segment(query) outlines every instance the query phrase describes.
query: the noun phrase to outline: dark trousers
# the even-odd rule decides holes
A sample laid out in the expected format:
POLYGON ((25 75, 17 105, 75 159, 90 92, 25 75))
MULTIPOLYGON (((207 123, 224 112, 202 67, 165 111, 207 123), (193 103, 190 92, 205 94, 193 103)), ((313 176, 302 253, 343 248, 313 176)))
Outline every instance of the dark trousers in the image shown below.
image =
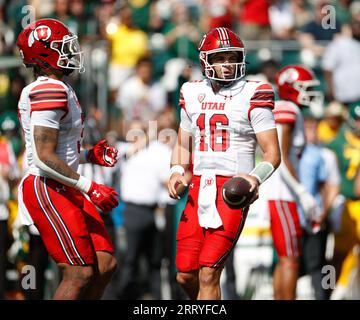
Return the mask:
POLYGON ((4 299, 5 298, 6 288, 6 278, 7 258, 6 254, 7 248, 7 244, 8 234, 7 225, 7 221, 0 221, 0 299, 4 299))
POLYGON ((30 234, 30 240, 29 245, 30 243, 29 254, 29 265, 31 265, 35 268, 36 272, 36 289, 29 289, 25 290, 25 296, 26 300, 44 300, 44 294, 46 281, 45 274, 49 261, 49 257, 45 246, 40 236, 36 235, 30 234))
POLYGON ((155 225, 154 214, 155 206, 146 206, 130 203, 126 203, 123 211, 124 225, 126 235, 127 249, 125 253, 123 268, 121 272, 119 299, 137 299, 145 292, 150 293, 153 299, 161 299, 161 280, 160 276, 161 254, 161 245, 158 231, 155 225), (144 261, 146 270, 142 275, 139 272, 139 262, 144 261), (141 277, 145 278, 143 285, 139 285, 141 277))
POLYGON ((328 300, 330 296, 331 291, 322 287, 322 282, 324 275, 322 271, 323 266, 327 264, 325 256, 326 247, 328 232, 328 227, 326 226, 317 233, 313 234, 307 231, 308 230, 303 230, 302 247, 302 255, 300 261, 300 276, 306 274, 311 275, 311 280, 315 295, 315 300, 328 300))
POLYGON ((235 300, 239 299, 238 295, 236 291, 236 276, 234 264, 234 252, 235 248, 233 248, 233 249, 229 255, 225 264, 226 276, 224 287, 226 291, 226 299, 231 300, 235 300))

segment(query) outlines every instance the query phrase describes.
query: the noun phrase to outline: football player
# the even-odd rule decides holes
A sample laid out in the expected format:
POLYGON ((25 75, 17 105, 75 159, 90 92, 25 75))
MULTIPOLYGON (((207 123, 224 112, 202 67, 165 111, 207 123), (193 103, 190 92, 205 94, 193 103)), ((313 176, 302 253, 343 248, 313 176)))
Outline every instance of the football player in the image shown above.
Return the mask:
POLYGON ((279 71, 276 78, 276 83, 280 100, 275 102, 274 114, 277 127, 282 157, 282 164, 270 179, 261 188, 261 197, 267 200, 267 208, 270 214, 271 231, 274 245, 278 258, 273 277, 274 299, 295 299, 299 262, 301 234, 301 226, 297 208, 297 204, 301 205, 308 224, 312 224, 315 218, 321 214, 320 209, 312 195, 300 184, 298 176, 298 167, 301 154, 305 146, 303 119, 300 108, 309 106, 314 114, 320 114, 322 106, 322 93, 314 89, 321 83, 316 78, 312 70, 300 65, 289 65, 279 71))
POLYGON ((231 177, 240 175, 249 181, 254 195, 252 202, 258 197, 258 186, 269 177, 280 163, 280 154, 276 128, 272 109, 274 105, 274 95, 271 85, 262 82, 244 80, 245 70, 245 49, 242 41, 235 33, 226 28, 217 28, 204 35, 198 47, 201 67, 206 80, 184 83, 181 89, 179 104, 181 108, 181 120, 177 143, 173 151, 171 173, 168 185, 170 197, 178 198, 177 188, 180 184, 187 185, 184 175, 191 161, 193 168, 193 174, 186 206, 181 218, 177 234, 177 249, 176 264, 178 271, 177 280, 191 299, 221 299, 219 280, 225 261, 237 242, 245 222, 248 208, 234 209, 226 205, 222 198, 221 192, 223 184, 231 177), (255 149, 258 142, 263 152, 264 160, 254 168, 255 149))
POLYGON ((354 264, 355 259, 353 251, 354 246, 360 242, 360 203, 359 182, 360 158, 360 102, 355 103, 350 103, 348 107, 348 118, 346 123, 342 126, 334 140, 326 146, 333 150, 337 157, 341 180, 340 193, 346 198, 341 218, 341 226, 339 232, 335 233, 334 256, 334 265, 339 277, 337 287, 341 286, 342 282, 351 284, 350 278, 351 270, 348 266, 354 264))
POLYGON ((35 224, 50 255, 58 265, 62 275, 62 279, 54 295, 54 299, 99 299, 116 267, 116 261, 113 255, 113 247, 97 207, 106 213, 118 205, 117 194, 115 190, 104 185, 98 184, 77 173, 79 163, 89 162, 111 168, 116 163, 117 150, 106 145, 106 141, 102 140, 89 150, 81 150, 83 134, 84 116, 74 90, 64 81, 64 77, 75 71, 84 72, 83 57, 76 35, 72 34, 66 26, 59 21, 51 19, 43 19, 34 22, 22 30, 18 38, 17 42, 24 65, 28 68, 32 68, 37 79, 23 89, 18 106, 18 110, 26 145, 26 158, 29 168, 19 187, 19 210, 24 223, 28 225, 35 224))

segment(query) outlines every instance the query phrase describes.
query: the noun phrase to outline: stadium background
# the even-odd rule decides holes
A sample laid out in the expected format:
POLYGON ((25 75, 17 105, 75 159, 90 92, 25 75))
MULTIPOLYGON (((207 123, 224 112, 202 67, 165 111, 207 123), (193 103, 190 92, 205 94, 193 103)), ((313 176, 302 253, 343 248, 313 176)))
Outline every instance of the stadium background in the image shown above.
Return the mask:
MULTIPOLYGON (((29 263, 29 232, 19 226, 17 220, 16 189, 23 166, 22 160, 23 146, 17 115, 17 104, 22 88, 33 79, 31 72, 22 67, 16 44, 17 37, 22 27, 33 15, 37 18, 48 17, 59 19, 78 35, 85 57, 85 73, 71 76, 69 81, 74 87, 86 116, 85 144, 92 145, 102 136, 106 136, 110 142, 126 149, 128 145, 128 133, 131 127, 148 131, 151 121, 156 121, 158 133, 163 129, 177 129, 179 117, 179 108, 177 104, 179 89, 184 81, 202 78, 198 60, 197 45, 202 35, 214 27, 228 27, 239 33, 245 43, 248 78, 265 80, 273 84, 276 71, 281 67, 293 63, 302 63, 312 68, 321 82, 321 88, 326 98, 325 109, 335 98, 326 82, 322 62, 327 47, 336 37, 349 36, 351 19, 360 21, 360 1, 342 0, 327 1, 323 0, 182 0, 148 0, 112 1, 53 0, 15 1, 0 0, 0 139, 1 153, 0 160, 5 162, 6 142, 10 142, 16 158, 10 174, 1 179, 1 192, 0 269, 5 278, 0 283, 0 297, 4 299, 30 299, 35 297, 21 290, 22 267, 29 263)), ((222 280, 225 298, 260 299, 271 299, 271 272, 274 259, 268 220, 257 215, 257 205, 254 206, 235 250, 234 265, 236 279, 226 281, 226 270, 222 280)), ((163 299, 184 298, 174 282, 175 269, 173 264, 176 226, 186 198, 186 193, 178 203, 170 201, 164 195, 154 214, 159 248, 160 296, 151 293, 152 281, 158 278, 148 279, 149 263, 139 256, 138 288, 137 297, 141 299, 159 298, 163 299)), ((123 229, 122 206, 104 216, 116 244, 119 258, 119 271, 104 297, 109 299, 126 298, 126 294, 120 292, 122 259, 126 253, 126 234, 123 229)), ((121 190, 121 179, 122 171, 121 164, 113 171, 105 175, 93 168, 82 168, 86 172, 121 190)), ((54 265, 50 260, 46 265, 43 298, 49 299, 59 278, 54 265)), ((298 294, 299 299, 312 299, 313 295, 308 275, 299 279, 298 294)), ((354 94, 360 101, 360 88, 357 84, 354 94)), ((350 288, 349 297, 356 297, 356 288, 350 288)), ((331 237, 329 237, 329 258, 331 255, 331 237)), ((172 141, 161 141, 170 147, 172 141)), ((144 148, 138 140, 137 148, 144 148)))

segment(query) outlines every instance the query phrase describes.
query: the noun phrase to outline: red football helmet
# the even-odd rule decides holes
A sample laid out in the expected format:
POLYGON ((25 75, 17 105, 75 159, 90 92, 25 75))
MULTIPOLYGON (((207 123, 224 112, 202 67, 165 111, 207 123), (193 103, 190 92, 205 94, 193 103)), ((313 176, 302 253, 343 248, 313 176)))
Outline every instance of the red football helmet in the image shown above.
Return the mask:
POLYGON ((36 66, 42 69, 47 69, 51 68, 62 72, 68 74, 75 70, 79 70, 80 73, 84 72, 83 61, 83 54, 79 45, 77 36, 71 33, 71 32, 64 24, 57 20, 53 19, 41 19, 32 23, 23 29, 18 38, 17 43, 23 62, 26 67, 31 67, 36 66))
POLYGON ((320 85, 320 81, 316 77, 312 70, 304 66, 298 65, 290 65, 281 69, 276 76, 276 84, 278 88, 279 97, 282 99, 291 101, 300 106, 308 106, 315 116, 321 116, 323 111, 323 93, 314 88, 320 85))
MULTIPOLYGON (((202 70, 204 75, 209 79, 220 81, 226 81, 228 82, 240 79, 245 75, 245 50, 244 45, 241 39, 234 32, 227 28, 219 27, 221 28, 216 28, 204 35, 198 47, 199 53, 199 57, 202 70), (221 52, 228 52, 230 51, 234 51, 238 53, 239 59, 238 63, 228 63, 225 65, 236 65, 235 72, 233 78, 218 78, 214 69, 215 64, 210 64, 209 59, 210 55, 221 52)), ((220 64, 221 67, 226 64, 220 64)))

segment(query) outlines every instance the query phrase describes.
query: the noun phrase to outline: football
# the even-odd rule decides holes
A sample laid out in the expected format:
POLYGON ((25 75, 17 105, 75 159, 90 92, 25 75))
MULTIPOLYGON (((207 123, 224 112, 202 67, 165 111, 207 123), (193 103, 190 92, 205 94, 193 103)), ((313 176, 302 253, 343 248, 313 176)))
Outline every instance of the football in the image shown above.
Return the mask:
POLYGON ((234 208, 242 208, 248 206, 251 199, 254 193, 249 191, 251 187, 250 183, 245 179, 241 177, 234 177, 225 182, 222 188, 222 196, 224 201, 229 207, 234 208))

